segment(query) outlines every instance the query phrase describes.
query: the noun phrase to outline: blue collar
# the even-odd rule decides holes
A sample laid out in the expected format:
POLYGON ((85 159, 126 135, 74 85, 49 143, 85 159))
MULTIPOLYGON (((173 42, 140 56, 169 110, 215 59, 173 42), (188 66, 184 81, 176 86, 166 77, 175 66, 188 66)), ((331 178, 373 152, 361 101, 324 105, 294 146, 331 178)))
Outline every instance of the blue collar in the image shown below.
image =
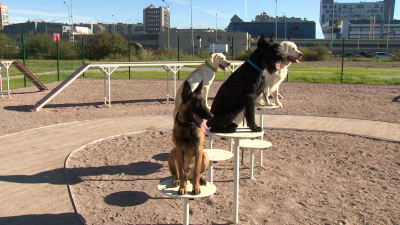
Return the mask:
POLYGON ((257 70, 261 73, 264 73, 264 70, 261 69, 252 62, 251 63, 250 59, 248 59, 247 62, 251 65, 257 70))

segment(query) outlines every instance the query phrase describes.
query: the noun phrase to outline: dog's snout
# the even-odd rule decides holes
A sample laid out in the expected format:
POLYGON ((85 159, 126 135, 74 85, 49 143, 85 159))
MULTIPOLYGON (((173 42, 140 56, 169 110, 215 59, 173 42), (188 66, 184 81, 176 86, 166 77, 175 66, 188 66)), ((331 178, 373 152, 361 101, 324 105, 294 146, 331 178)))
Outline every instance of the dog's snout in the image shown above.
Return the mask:
POLYGON ((300 57, 304 54, 302 52, 299 52, 299 57, 300 57))

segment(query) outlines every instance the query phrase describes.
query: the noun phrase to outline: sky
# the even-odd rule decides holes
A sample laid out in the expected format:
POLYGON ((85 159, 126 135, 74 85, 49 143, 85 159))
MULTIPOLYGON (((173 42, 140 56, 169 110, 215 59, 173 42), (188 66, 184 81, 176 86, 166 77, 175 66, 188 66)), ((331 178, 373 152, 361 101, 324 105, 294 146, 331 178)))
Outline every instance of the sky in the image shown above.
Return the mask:
MULTIPOLYGON (((275 17, 275 14, 280 17, 284 15, 287 17, 306 18, 307 20, 316 22, 316 38, 323 38, 319 23, 319 14, 320 0, 224 0, 164 0, 140 0, 74 0, 54 0, 0 0, 1 4, 8 7, 9 15, 9 23, 24 23, 29 20, 36 20, 50 22, 69 22, 70 9, 72 4, 72 18, 74 23, 143 23, 143 9, 153 4, 157 8, 161 6, 165 7, 169 5, 171 12, 171 27, 182 28, 191 28, 191 18, 193 22, 193 28, 212 28, 225 29, 228 25, 231 19, 235 14, 240 17, 243 21, 250 21, 255 19, 256 15, 266 12, 270 16, 275 17)), ((400 0, 395 3, 394 19, 400 20, 400 0)), ((343 3, 360 2, 360 0, 343 0, 334 2, 343 3)), ((378 0, 365 0, 365 2, 375 2, 378 0)))

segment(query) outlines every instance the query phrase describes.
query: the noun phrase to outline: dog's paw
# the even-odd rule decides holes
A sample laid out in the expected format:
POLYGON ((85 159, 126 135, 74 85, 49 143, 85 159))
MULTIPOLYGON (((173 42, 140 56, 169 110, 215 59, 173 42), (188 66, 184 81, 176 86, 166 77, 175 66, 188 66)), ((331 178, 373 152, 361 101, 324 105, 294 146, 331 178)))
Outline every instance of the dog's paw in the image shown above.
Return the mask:
POLYGON ((278 108, 283 108, 282 103, 278 101, 279 102, 277 102, 274 104, 280 107, 278 108))
POLYGON ((257 126, 253 127, 250 127, 250 129, 254 132, 261 132, 262 130, 262 128, 257 126))
POLYGON ((186 195, 187 194, 187 190, 186 187, 182 188, 184 187, 180 187, 178 191, 178 194, 181 195, 186 195))
POLYGON ((275 106, 275 104, 273 103, 268 102, 267 101, 266 106, 275 106))
POLYGON ((194 185, 192 192, 193 195, 197 195, 201 193, 200 186, 196 187, 194 185))
POLYGON ((175 180, 173 183, 174 187, 176 187, 180 185, 180 180, 175 180))
POLYGON ((200 185, 206 185, 207 184, 207 180, 203 177, 200 177, 200 181, 199 179, 200 185))

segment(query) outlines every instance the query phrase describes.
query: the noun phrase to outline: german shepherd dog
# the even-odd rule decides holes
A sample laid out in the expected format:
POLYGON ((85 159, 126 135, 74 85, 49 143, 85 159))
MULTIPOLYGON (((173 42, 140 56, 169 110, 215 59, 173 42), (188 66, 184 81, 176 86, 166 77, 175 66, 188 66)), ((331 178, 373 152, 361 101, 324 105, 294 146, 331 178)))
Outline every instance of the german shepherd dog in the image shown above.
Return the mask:
POLYGON ((284 57, 279 51, 279 44, 276 44, 265 41, 263 33, 262 33, 259 38, 256 49, 246 62, 245 62, 222 84, 215 97, 211 107, 211 112, 214 116, 212 119, 207 121, 207 126, 211 127, 210 132, 232 133, 236 131, 237 125, 234 121, 238 114, 245 110, 245 116, 248 127, 254 132, 258 132, 262 131, 262 128, 258 127, 255 122, 254 107, 255 99, 261 94, 265 87, 265 78, 262 71, 265 69, 271 74, 277 71, 280 67, 280 63, 284 57))
POLYGON ((200 185, 205 185, 207 180, 203 177, 200 177, 208 167, 209 163, 209 159, 207 154, 203 152, 204 132, 208 132, 208 129, 202 119, 211 119, 213 116, 206 106, 204 98, 202 97, 203 81, 200 82, 196 89, 192 92, 190 84, 186 79, 181 94, 182 100, 174 122, 173 134, 172 139, 176 147, 170 151, 168 162, 170 173, 175 177, 174 185, 176 188, 179 184, 178 194, 182 195, 187 194, 187 180, 192 179, 193 188, 192 193, 194 195, 200 194, 200 185))

